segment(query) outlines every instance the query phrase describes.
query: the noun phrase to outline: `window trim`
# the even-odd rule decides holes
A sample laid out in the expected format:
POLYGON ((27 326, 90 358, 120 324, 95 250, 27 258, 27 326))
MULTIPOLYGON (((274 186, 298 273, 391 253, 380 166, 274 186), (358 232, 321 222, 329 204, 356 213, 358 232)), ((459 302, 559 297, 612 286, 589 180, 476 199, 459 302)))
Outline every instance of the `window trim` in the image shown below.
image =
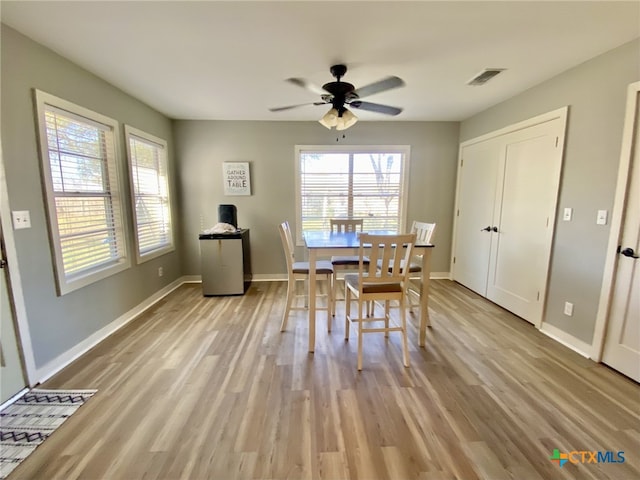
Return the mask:
POLYGON ((308 152, 332 153, 339 152, 351 154, 360 153, 397 153, 403 155, 403 159, 401 179, 401 187, 402 191, 399 200, 399 209, 400 213, 399 224, 399 230, 404 233, 406 225, 409 183, 410 156, 411 150, 410 145, 296 145, 294 158, 295 166, 296 226, 296 246, 304 246, 304 240, 302 234, 302 209, 301 186, 301 170, 300 157, 301 153, 308 152))
POLYGON ((57 295, 61 296, 69 293, 121 272, 131 267, 131 260, 128 254, 128 235, 123 207, 122 194, 123 179, 120 170, 119 124, 116 120, 40 90, 33 89, 36 107, 37 131, 42 183, 45 197, 45 210, 47 221, 54 274, 56 281, 57 295), (120 226, 116 225, 116 229, 119 233, 123 243, 117 247, 121 255, 119 259, 107 265, 94 268, 84 274, 68 279, 65 275, 55 198, 47 137, 45 114, 47 106, 68 112, 71 116, 82 117, 89 123, 93 122, 107 127, 112 131, 113 143, 113 169, 112 176, 117 184, 111 186, 111 198, 113 209, 119 214, 120 226))
POLYGON ((124 128, 129 178, 130 192, 133 223, 133 234, 135 246, 136 260, 136 264, 141 264, 169 253, 175 251, 175 240, 173 218, 173 211, 171 203, 171 188, 169 178, 168 143, 163 139, 136 128, 129 125, 125 124, 124 128), (169 205, 169 244, 144 253, 140 253, 140 244, 138 236, 138 226, 136 204, 136 195, 130 143, 130 139, 132 136, 148 142, 156 144, 163 148, 165 168, 167 172, 167 201, 169 205))

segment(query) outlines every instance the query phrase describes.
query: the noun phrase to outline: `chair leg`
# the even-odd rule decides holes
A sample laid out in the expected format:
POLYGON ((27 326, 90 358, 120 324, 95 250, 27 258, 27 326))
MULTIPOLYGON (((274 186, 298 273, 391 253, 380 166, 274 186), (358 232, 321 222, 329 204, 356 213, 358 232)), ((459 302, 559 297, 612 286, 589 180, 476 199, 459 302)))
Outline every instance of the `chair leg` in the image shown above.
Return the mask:
POLYGON ((349 340, 350 326, 350 321, 349 319, 351 311, 351 298, 350 291, 345 285, 345 340, 347 341, 349 340))
POLYGON ((333 297, 332 306, 332 314, 334 317, 336 313, 336 309, 337 287, 337 273, 334 269, 334 272, 332 276, 332 299, 333 297))
POLYGON ((390 302, 389 300, 385 300, 385 314, 384 312, 385 320, 385 329, 386 329, 385 333, 385 337, 388 338, 389 337, 389 333, 388 328, 389 330, 390 314, 390 302))
POLYGON ((280 332, 285 331, 289 315, 293 300, 295 296, 296 290, 296 283, 295 279, 289 278, 288 282, 286 303, 282 321, 280 332))
POLYGON ((409 312, 413 314, 414 312, 414 307, 420 306, 419 305, 419 300, 416 304, 412 301, 413 299, 412 295, 414 295, 419 299, 419 295, 416 291, 411 288, 408 288, 406 293, 408 304, 409 312))
POLYGON ((330 333, 332 328, 332 317, 333 319, 335 305, 334 294, 333 274, 327 274, 327 319, 328 333, 330 333))
POLYGON ((360 371, 362 370, 362 361, 363 339, 363 303, 359 298, 358 303, 358 347, 357 366, 357 370, 360 371))
POLYGON ((403 359, 403 363, 405 367, 409 367, 410 363, 408 350, 407 331, 406 318, 406 314, 404 302, 403 298, 400 302, 401 323, 402 329, 401 333, 402 335, 403 359))

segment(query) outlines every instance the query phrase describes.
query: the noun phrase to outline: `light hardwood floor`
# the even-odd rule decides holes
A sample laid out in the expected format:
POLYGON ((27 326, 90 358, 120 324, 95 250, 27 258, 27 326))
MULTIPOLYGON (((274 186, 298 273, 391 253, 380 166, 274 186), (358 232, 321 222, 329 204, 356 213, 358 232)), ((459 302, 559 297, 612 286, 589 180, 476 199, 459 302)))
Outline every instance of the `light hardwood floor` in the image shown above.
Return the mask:
POLYGON ((364 371, 357 373, 355 334, 347 344, 343 337, 344 303, 339 303, 332 333, 327 335, 324 317, 318 315, 316 354, 308 354, 306 312, 292 313, 286 333, 278 332, 287 289, 284 282, 255 283, 244 297, 202 298, 200 285, 185 285, 43 385, 47 388, 97 388, 99 392, 14 471, 9 478, 54 479, 435 479, 640 479, 640 386, 606 367, 583 358, 535 330, 532 326, 451 281, 432 281, 431 320, 426 349, 418 348, 414 315, 409 331, 411 368, 403 368, 400 336, 367 335, 364 339, 364 371), (561 468, 549 459, 555 447, 562 451, 624 451, 624 464, 566 464, 561 468))

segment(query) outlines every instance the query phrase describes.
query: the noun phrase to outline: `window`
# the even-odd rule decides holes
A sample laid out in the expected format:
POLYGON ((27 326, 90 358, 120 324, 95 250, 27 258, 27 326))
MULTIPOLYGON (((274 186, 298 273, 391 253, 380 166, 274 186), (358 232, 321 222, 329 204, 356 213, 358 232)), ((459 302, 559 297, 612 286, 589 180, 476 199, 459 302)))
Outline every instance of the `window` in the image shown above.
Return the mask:
POLYGON ((59 295, 67 293, 128 268, 130 264, 127 254, 120 197, 119 181, 117 169, 117 122, 111 119, 48 94, 36 90, 36 96, 43 181, 45 187, 48 218, 59 295))
POLYGON ((129 126, 125 126, 125 132, 130 172, 132 194, 136 236, 137 258, 138 264, 174 250, 168 182, 167 145, 165 141, 129 126))
POLYGON ((297 210, 298 215, 297 230, 299 240, 303 230, 329 230, 329 218, 363 218, 363 230, 382 230, 403 231, 404 227, 409 155, 409 146, 382 147, 378 146, 345 146, 341 147, 317 146, 296 146, 297 179, 298 183, 297 210))

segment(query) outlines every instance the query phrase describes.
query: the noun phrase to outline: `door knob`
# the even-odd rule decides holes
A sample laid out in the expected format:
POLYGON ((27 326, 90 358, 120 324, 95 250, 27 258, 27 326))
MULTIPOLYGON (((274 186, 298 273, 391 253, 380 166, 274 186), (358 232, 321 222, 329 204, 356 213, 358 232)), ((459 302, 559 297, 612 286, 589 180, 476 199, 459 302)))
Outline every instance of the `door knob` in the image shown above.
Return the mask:
POLYGON ((482 229, 481 230, 481 231, 485 231, 490 232, 491 230, 491 226, 488 226, 482 229))
POLYGON ((492 231, 497 233, 498 232, 498 228, 495 226, 494 225, 491 229, 492 231))
POLYGON ((632 258, 639 258, 639 256, 635 254, 635 252, 633 248, 629 248, 629 247, 622 250, 621 251, 619 246, 618 251, 618 252, 624 256, 632 258))

